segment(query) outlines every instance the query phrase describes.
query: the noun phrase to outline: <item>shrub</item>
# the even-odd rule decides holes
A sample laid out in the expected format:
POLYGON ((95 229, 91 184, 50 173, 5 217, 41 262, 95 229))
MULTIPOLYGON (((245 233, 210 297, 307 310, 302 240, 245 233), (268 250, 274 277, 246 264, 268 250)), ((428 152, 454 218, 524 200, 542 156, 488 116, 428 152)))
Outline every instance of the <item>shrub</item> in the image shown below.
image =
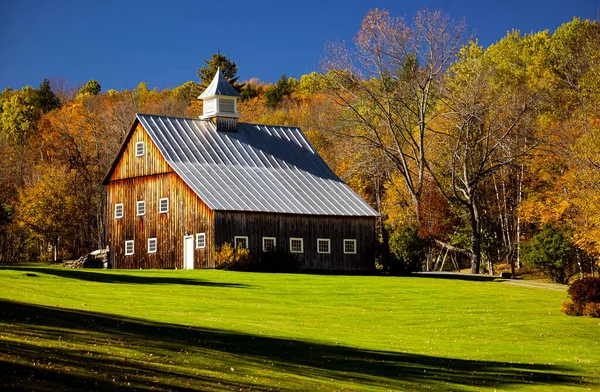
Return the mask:
POLYGON ((600 318, 600 303, 596 302, 591 302, 586 304, 583 310, 583 315, 591 317, 600 318))
POLYGON ((414 225, 409 225, 400 227, 391 233, 389 240, 390 258, 388 268, 391 274, 399 275, 402 274, 407 274, 411 272, 420 271, 421 267, 421 260, 423 259, 425 249, 429 244, 429 242, 419 237, 418 232, 418 227, 414 225))
POLYGON ((231 244, 227 242, 220 247, 216 247, 213 256, 214 256, 216 268, 225 270, 244 271, 250 270, 251 262, 250 253, 248 249, 242 248, 240 245, 236 250, 231 244))
POLYGON ((562 303, 561 312, 562 312, 568 315, 575 316, 581 316, 583 313, 583 307, 571 301, 566 301, 562 303))
POLYGON ((523 246, 521 255, 526 264, 540 270, 555 282, 562 284, 568 284, 571 278, 589 263, 590 257, 574 243, 572 236, 572 229, 565 227, 560 227, 550 224, 546 224, 528 243, 523 246))
POLYGON ((568 292, 573 302, 581 304, 594 303, 600 303, 600 277, 587 277, 576 280, 569 288, 568 292))
POLYGON ((592 317, 600 317, 600 277, 587 277, 578 280, 569 287, 568 292, 571 298, 571 301, 566 301, 563 305, 561 311, 568 315, 584 315, 592 317))
POLYGON ((277 248, 275 250, 264 252, 258 263, 256 270, 263 272, 297 272, 299 269, 299 262, 296 256, 288 250, 277 248))

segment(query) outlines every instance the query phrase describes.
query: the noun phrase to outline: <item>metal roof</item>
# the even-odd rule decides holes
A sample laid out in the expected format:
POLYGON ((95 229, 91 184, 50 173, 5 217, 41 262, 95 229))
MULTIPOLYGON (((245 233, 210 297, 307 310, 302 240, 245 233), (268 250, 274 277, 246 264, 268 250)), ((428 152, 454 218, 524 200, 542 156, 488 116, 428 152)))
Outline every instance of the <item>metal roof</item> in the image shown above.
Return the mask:
POLYGON ((213 79, 209 85, 203 93, 198 97, 199 99, 208 98, 214 96, 226 96, 239 97, 240 95, 231 85, 225 78, 224 74, 219 68, 213 79))
POLYGON ((213 210, 246 211, 281 213, 350 216, 379 216, 376 212, 341 180, 332 171, 309 143, 300 128, 239 123, 237 132, 217 132, 213 123, 207 120, 138 114, 137 119, 143 126, 166 160, 194 192, 213 210))

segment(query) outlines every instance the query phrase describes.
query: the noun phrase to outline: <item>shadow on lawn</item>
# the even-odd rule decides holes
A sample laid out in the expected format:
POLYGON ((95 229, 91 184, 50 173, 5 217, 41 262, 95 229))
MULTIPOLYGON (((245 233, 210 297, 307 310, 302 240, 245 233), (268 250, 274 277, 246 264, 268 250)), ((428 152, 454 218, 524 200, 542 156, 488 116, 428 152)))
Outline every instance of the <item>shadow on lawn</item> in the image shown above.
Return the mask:
POLYGON ((243 284, 215 282, 197 279, 170 277, 142 276, 137 276, 134 271, 133 274, 121 273, 116 273, 94 272, 77 269, 43 268, 37 267, 5 267, 0 270, 7 270, 22 271, 25 273, 38 273, 92 282, 107 283, 146 284, 172 284, 202 286, 227 287, 240 288, 247 288, 248 286, 243 284))
POLYGON ((580 384, 580 378, 566 374, 570 369, 548 365, 465 360, 392 352, 367 350, 309 342, 265 337, 211 329, 160 323, 98 313, 32 305, 0 300, 0 330, 5 336, 0 342, 0 385, 9 390, 52 390, 58 387, 78 391, 115 389, 120 387, 187 390, 198 389, 218 389, 291 390, 299 387, 294 376, 307 377, 317 383, 323 382, 352 381, 350 388, 380 387, 390 389, 407 389, 435 388, 459 390, 472 386, 499 387, 522 384, 555 385, 580 384), (49 339, 54 347, 43 346, 44 339, 49 339), (5 333, 17 335, 18 340, 8 338, 5 333))
POLYGON ((498 276, 494 276, 479 274, 462 273, 452 272, 439 272, 417 272, 410 275, 412 277, 434 278, 445 279, 461 280, 472 281, 479 281, 484 282, 493 281, 500 278, 498 276))

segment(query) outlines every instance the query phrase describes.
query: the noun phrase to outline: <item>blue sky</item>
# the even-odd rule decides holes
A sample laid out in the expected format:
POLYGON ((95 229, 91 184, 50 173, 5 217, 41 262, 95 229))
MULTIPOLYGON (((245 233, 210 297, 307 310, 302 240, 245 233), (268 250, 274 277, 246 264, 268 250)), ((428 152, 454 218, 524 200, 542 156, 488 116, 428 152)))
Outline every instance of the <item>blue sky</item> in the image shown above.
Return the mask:
POLYGON ((600 0, 415 1, 402 0, 390 1, 343 1, 311 0, 297 1, 206 1, 152 0, 142 1, 0 0, 0 90, 6 87, 20 88, 26 85, 38 86, 43 78, 65 78, 73 85, 82 84, 91 79, 99 80, 103 90, 132 88, 142 81, 160 89, 173 87, 196 78, 196 69, 203 65, 203 60, 219 50, 238 64, 240 81, 254 77, 273 83, 282 73, 294 77, 316 70, 326 42, 337 39, 350 41, 359 29, 362 17, 372 8, 385 8, 393 15, 411 16, 420 8, 441 9, 456 19, 464 18, 481 43, 486 46, 498 40, 512 29, 531 32, 547 29, 551 31, 576 16, 586 19, 597 19, 600 0))

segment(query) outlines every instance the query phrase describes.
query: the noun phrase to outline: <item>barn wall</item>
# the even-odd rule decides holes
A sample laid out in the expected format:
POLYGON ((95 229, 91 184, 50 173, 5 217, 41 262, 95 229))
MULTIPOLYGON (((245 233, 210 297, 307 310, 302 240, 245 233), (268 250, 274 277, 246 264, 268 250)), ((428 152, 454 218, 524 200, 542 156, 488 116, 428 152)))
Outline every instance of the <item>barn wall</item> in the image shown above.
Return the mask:
POLYGON ((108 244, 111 251, 111 268, 183 268, 183 238, 185 234, 206 233, 206 249, 194 249, 195 268, 210 268, 214 266, 212 259, 213 229, 213 213, 208 207, 170 167, 141 125, 139 123, 125 147, 123 154, 112 175, 107 188, 107 222, 108 244), (159 213, 159 198, 169 198, 169 213, 159 213), (136 202, 142 200, 146 202, 146 215, 136 216, 136 202), (145 142, 145 155, 140 157, 135 156, 135 142, 145 142), (125 240, 134 240, 134 255, 125 256, 125 240), (148 238, 157 238, 157 252, 148 254, 148 238), (115 206, 118 202, 124 205, 124 218, 115 219, 115 206))
POLYGON ((139 177, 170 172, 173 172, 173 170, 164 158, 145 130, 142 125, 138 123, 135 130, 126 145, 122 156, 119 162, 115 168, 110 179, 111 181, 135 177, 139 177), (135 146, 137 142, 144 142, 145 148, 145 156, 136 156, 135 146))
POLYGON ((278 248, 289 249, 289 241, 290 237, 304 238, 304 254, 294 254, 298 257, 302 270, 370 270, 375 268, 374 260, 375 236, 375 218, 361 217, 343 217, 284 214, 214 211, 215 232, 215 245, 219 246, 225 242, 233 243, 235 236, 248 236, 250 254, 255 258, 262 253, 262 237, 275 237, 278 248), (330 238, 331 254, 318 254, 317 249, 317 238, 330 238), (343 239, 357 239, 357 254, 343 254, 343 239))

